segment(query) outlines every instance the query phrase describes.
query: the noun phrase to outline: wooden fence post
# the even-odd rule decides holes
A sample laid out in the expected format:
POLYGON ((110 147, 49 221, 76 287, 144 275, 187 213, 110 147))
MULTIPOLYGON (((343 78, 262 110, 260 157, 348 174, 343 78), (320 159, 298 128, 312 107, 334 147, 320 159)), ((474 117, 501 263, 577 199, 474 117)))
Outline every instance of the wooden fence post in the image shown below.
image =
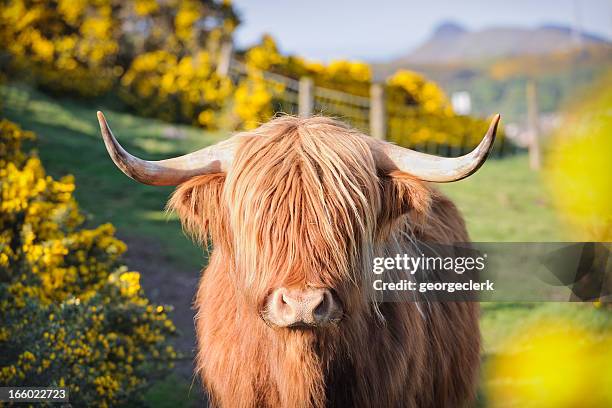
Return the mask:
POLYGON ((378 139, 385 140, 386 138, 386 120, 385 95, 383 84, 373 83, 370 89, 370 110, 369 115, 371 136, 378 139))
POLYGON ((530 137, 529 146, 529 160, 531 169, 536 170, 540 168, 541 161, 540 154, 540 143, 539 139, 540 135, 539 120, 539 112, 537 100, 537 89, 535 80, 528 78, 526 87, 527 109, 527 118, 530 137))
POLYGON ((303 117, 307 117, 312 116, 314 109, 314 83, 312 79, 307 77, 303 77, 299 79, 298 100, 298 112, 299 116, 303 117))
POLYGON ((216 71, 218 75, 224 77, 229 75, 229 72, 233 55, 233 44, 231 40, 229 40, 222 43, 219 54, 219 59, 216 71))

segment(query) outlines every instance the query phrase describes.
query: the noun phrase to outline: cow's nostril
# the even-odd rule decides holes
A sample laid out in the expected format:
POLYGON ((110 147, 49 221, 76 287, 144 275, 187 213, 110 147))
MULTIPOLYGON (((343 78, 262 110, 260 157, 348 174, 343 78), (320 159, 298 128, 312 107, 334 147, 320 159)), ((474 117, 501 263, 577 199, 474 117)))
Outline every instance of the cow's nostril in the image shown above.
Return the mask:
POLYGON ((319 303, 315 308, 313 312, 314 320, 316 321, 322 319, 324 319, 329 313, 328 309, 329 307, 329 302, 328 298, 331 294, 328 295, 328 293, 324 293, 319 303))

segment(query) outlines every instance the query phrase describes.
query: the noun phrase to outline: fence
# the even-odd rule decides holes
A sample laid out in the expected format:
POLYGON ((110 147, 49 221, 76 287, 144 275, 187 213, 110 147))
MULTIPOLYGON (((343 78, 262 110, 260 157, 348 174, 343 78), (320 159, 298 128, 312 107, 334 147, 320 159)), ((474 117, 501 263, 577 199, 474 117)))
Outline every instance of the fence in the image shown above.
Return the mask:
MULTIPOLYGON (((405 135, 414 131, 409 124, 418 123, 427 115, 420 110, 409 106, 389 106, 386 102, 384 85, 375 83, 371 85, 369 98, 315 85, 312 79, 305 77, 298 80, 267 71, 257 71, 268 86, 280 92, 274 92, 273 111, 306 116, 320 114, 337 118, 379 139, 400 140, 405 135)), ((458 156, 468 152, 476 145, 468 137, 463 136, 459 145, 439 143, 429 140, 422 143, 413 143, 409 147, 422 152, 448 156, 458 156)), ((225 66, 226 72, 236 83, 248 75, 248 68, 241 62, 233 58, 225 66)), ((502 137, 495 144, 492 156, 501 157, 516 153, 518 148, 502 137)))
MULTIPOLYGON (((370 98, 358 96, 336 90, 315 86, 312 79, 305 77, 298 80, 281 75, 265 71, 259 72, 268 86, 272 89, 282 88, 282 92, 275 92, 274 105, 274 111, 306 116, 310 116, 314 114, 321 114, 338 118, 365 132, 370 130, 371 102, 370 98)), ((247 67, 239 61, 233 60, 229 68, 229 75, 237 82, 248 74, 247 67)), ((379 136, 384 139, 384 133, 379 136)))

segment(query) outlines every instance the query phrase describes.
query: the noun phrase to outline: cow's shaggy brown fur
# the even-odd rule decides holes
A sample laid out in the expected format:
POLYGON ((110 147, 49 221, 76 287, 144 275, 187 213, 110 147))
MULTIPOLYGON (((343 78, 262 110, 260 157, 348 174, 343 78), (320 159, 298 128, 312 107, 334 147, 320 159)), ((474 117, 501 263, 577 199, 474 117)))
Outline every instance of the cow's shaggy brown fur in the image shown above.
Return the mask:
POLYGON ((370 284, 372 257, 402 251, 415 239, 437 243, 468 242, 464 221, 452 203, 430 186, 402 172, 381 168, 365 136, 330 119, 281 117, 245 134, 229 174, 215 174, 196 177, 178 187, 168 206, 177 212, 187 230, 205 245, 210 235, 214 246, 195 300, 198 343, 197 366, 215 407, 456 407, 465 405, 473 398, 479 362, 478 306, 473 303, 376 303, 365 288, 370 284), (333 289, 343 305, 344 319, 337 325, 319 329, 274 329, 260 319, 265 298, 276 287, 303 287, 308 285, 333 289))

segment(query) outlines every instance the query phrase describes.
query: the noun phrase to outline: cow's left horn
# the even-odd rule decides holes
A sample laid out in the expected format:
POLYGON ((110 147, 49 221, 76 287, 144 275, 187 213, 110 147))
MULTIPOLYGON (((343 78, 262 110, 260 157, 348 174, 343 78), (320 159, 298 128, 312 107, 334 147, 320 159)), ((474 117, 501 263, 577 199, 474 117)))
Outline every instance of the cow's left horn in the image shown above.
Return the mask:
POLYGON ((432 182, 451 182, 460 180, 469 176, 478 170, 482 165, 486 159, 493 145, 500 117, 498 113, 493 118, 489 128, 483 139, 480 143, 474 150, 467 154, 456 158, 447 158, 421 153, 395 145, 387 144, 384 152, 387 156, 399 170, 409 173, 422 180, 432 182))
POLYGON ((153 185, 177 185, 195 176, 210 173, 227 172, 231 166, 237 139, 233 138, 179 157, 156 161, 147 161, 136 157, 127 152, 118 142, 114 136, 102 112, 97 112, 99 123, 106 148, 116 166, 129 177, 144 184, 153 185))

